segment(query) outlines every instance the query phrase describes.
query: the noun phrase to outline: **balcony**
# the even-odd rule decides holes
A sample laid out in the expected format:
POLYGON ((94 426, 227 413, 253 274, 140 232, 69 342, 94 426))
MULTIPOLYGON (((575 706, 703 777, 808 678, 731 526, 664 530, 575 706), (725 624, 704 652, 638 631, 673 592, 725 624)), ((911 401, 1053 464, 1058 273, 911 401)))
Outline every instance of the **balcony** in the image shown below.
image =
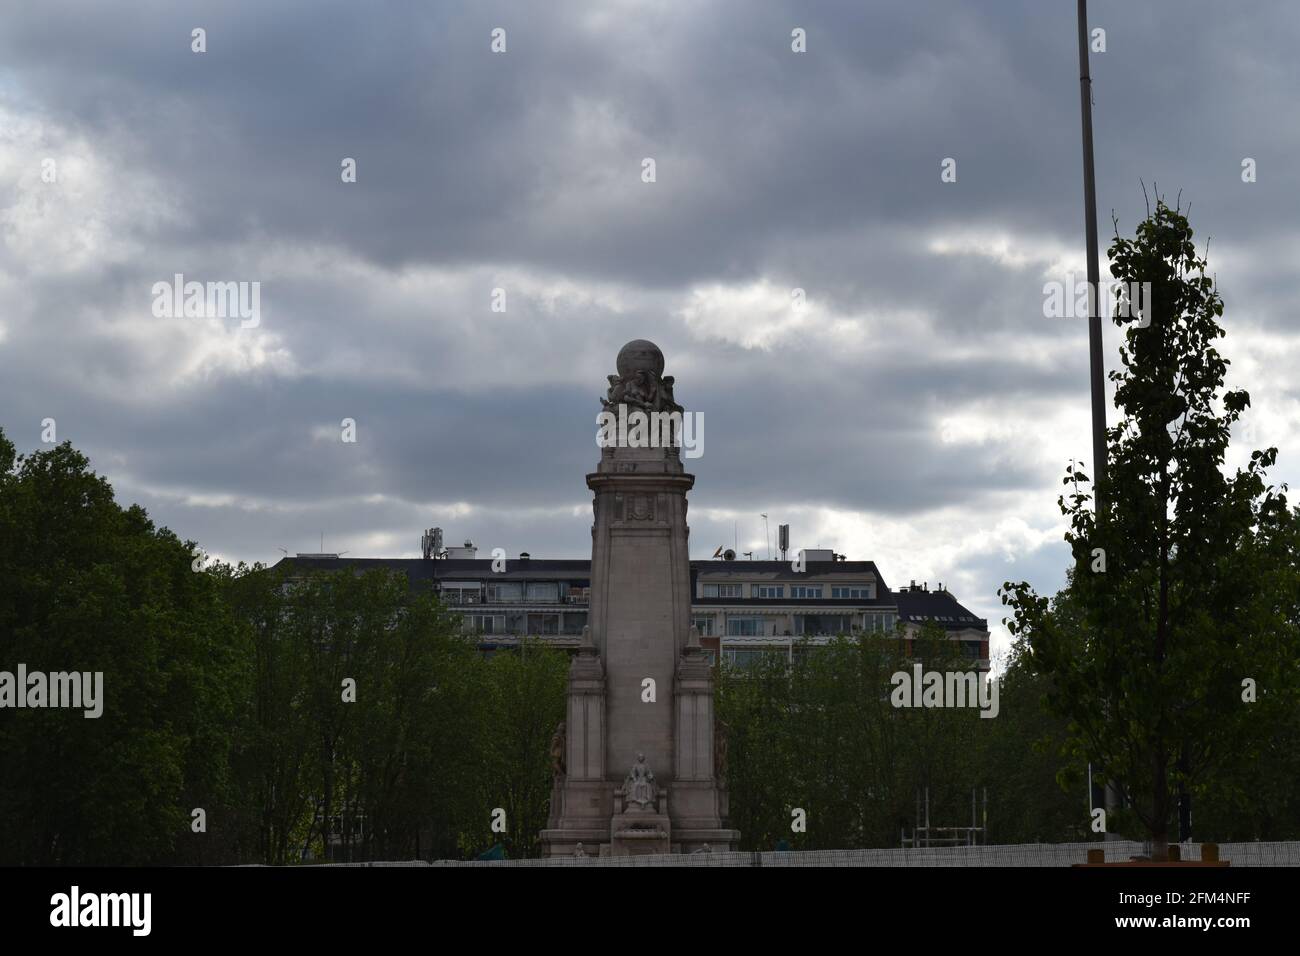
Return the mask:
POLYGON ((482 594, 477 592, 452 590, 439 592, 439 597, 443 604, 450 606, 459 606, 476 605, 482 603, 482 594))

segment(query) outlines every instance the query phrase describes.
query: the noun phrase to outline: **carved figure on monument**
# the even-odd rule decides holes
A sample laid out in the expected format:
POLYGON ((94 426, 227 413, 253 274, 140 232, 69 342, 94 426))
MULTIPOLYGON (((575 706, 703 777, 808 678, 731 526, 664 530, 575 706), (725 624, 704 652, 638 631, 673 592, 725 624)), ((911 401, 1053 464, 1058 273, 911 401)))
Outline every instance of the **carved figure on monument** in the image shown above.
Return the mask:
POLYGON ((566 740, 566 721, 560 721, 550 742, 550 754, 553 776, 559 778, 564 777, 566 772, 565 760, 566 740))
POLYGON ((714 726, 714 777, 718 787, 724 787, 726 783, 728 752, 728 726, 724 721, 717 719, 714 726))
POLYGON ((646 763, 644 753, 638 753, 637 758, 625 780, 622 791, 627 804, 638 806, 643 809, 651 808, 655 805, 658 789, 654 774, 646 763))
POLYGON ((663 355, 653 343, 638 340, 627 344, 620 352, 617 359, 618 374, 607 376, 609 386, 606 397, 600 400, 604 410, 616 412, 620 404, 647 412, 684 412, 683 407, 676 403, 673 393, 674 377, 662 375, 664 364, 663 355))
POLYGON ((703 656, 703 649, 700 642, 700 635, 697 627, 693 623, 689 630, 686 644, 683 650, 684 656, 688 659, 697 659, 703 656))
POLYGON ((664 376, 660 382, 660 395, 664 406, 664 410, 681 412, 685 409, 676 402, 673 393, 673 388, 675 380, 673 376, 664 376))
POLYGON ((607 397, 601 400, 602 407, 608 408, 615 407, 619 404, 625 402, 625 389, 620 377, 616 375, 607 376, 609 383, 607 397))

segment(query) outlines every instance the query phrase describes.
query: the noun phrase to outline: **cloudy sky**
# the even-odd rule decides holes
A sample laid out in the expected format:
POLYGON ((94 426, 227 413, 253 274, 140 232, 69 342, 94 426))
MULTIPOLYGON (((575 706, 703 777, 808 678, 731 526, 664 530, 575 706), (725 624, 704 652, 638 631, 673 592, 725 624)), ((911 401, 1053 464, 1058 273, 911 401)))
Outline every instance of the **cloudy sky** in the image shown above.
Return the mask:
MULTIPOLYGON (((767 555, 762 513, 792 526, 793 543, 876 560, 889 584, 943 581, 1005 641, 996 587, 1010 577, 1055 590, 1067 561, 1056 497, 1067 460, 1089 457, 1086 321, 1043 318, 1043 284, 1084 271, 1075 4, 1067 2, 665 2, 129 2, 4 1, 0 37, 0 425, 24 452, 40 447, 43 418, 88 455, 120 496, 219 557, 252 561, 321 548, 362 556, 416 556, 422 528, 543 558, 589 554, 590 498, 582 477, 597 461, 595 413, 620 345, 641 336, 661 345, 680 400, 706 421, 691 512, 693 556, 706 558, 721 543, 767 555), (260 322, 155 316, 152 286, 178 273, 198 282, 260 282, 260 322), (342 419, 355 419, 357 442, 340 441, 342 419), (957 182, 941 182, 943 159, 956 159, 957 182), (806 30, 807 53, 791 51, 793 29, 806 30), (206 53, 192 52, 193 28, 206 29, 206 53), (356 183, 342 182, 341 163, 356 159, 356 183), (655 159, 656 182, 641 181, 644 158, 655 159), (505 30, 505 53, 491 51, 493 29, 505 30), (505 289, 506 312, 491 310, 495 288, 505 289)), ((1093 1, 1090 22, 1106 31, 1106 52, 1093 55, 1099 213, 1104 247, 1113 212, 1127 235, 1145 211, 1141 181, 1189 204, 1225 300, 1230 381, 1255 399, 1241 442, 1281 447, 1277 480, 1300 479, 1300 336, 1293 279, 1300 252, 1299 7, 1293 2, 1093 1), (1256 160, 1258 182, 1242 183, 1243 158, 1256 160)))

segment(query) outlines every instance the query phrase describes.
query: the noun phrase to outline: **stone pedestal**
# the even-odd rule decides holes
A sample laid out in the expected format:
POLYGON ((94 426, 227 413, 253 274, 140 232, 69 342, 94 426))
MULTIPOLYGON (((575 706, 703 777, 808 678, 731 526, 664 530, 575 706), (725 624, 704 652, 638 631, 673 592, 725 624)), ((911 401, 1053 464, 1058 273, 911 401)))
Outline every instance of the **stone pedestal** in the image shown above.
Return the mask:
MULTIPOLYGON (((728 850, 740 835, 725 826, 726 799, 716 780, 712 673, 692 629, 686 493, 694 486, 674 444, 637 448, 621 440, 602 448, 598 469, 586 478, 594 497, 590 622, 583 648, 570 667, 565 773, 557 782, 550 823, 542 835, 547 855, 569 855, 580 841, 588 852, 598 842, 602 852, 635 852, 635 846, 690 851, 708 843, 712 849, 728 850), (643 753, 665 797, 651 822, 640 809, 622 810, 615 797, 637 755, 643 753), (669 811, 666 796, 669 789, 674 797, 669 811)), ((620 352, 605 411, 627 415, 629 403, 646 414, 681 415, 672 394, 673 379, 663 377, 663 356, 652 343, 631 342, 620 352)))
POLYGON ((668 791, 661 791, 656 805, 652 807, 625 806, 620 790, 614 790, 613 798, 616 811, 611 819, 608 855, 615 856, 666 854, 673 851, 671 818, 668 813, 668 791))

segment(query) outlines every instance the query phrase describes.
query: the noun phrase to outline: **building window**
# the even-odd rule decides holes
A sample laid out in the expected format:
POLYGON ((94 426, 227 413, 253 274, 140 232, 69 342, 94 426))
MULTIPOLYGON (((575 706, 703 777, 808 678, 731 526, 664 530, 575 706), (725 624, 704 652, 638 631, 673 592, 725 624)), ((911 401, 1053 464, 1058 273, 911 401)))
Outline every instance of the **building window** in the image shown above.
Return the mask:
POLYGON ((770 659, 770 655, 779 654, 782 661, 788 658, 788 651, 784 648, 723 648, 723 660, 727 665, 741 669, 747 669, 766 659, 770 659))
POLYGON ((742 585, 738 584, 703 584, 703 597, 740 598, 742 595, 742 585))
POLYGON ((814 615, 794 615, 794 621, 795 635, 802 636, 827 635, 835 635, 848 633, 850 629, 850 617, 846 615, 835 615, 818 614, 814 615))
POLYGON ((831 592, 832 599, 870 600, 872 597, 872 587, 832 587, 831 592))
POLYGON ((792 586, 791 591, 791 597, 795 599, 821 599, 823 594, 823 587, 819 585, 817 586, 792 586))
POLYGON ((505 632, 504 621, 504 616, 498 615, 468 615, 465 619, 470 630, 482 634, 500 634, 505 632))
POLYGON ((783 585, 758 585, 756 588, 758 598, 767 599, 777 599, 784 598, 785 590, 783 585))
POLYGON ((701 636, 713 636, 714 632, 713 627, 715 619, 711 616, 693 618, 693 625, 697 628, 698 632, 701 636))
POLYGON ((891 611, 887 612, 876 611, 864 613, 864 629, 869 632, 876 633, 893 633, 898 615, 891 611))
POLYGON ((523 584, 515 582, 504 582, 487 585, 488 601, 492 603, 520 603, 523 599, 523 584))
POLYGON ((545 603, 558 603, 558 584, 554 582, 530 582, 527 586, 527 598, 528 602, 545 603))
POLYGON ((527 635, 559 635, 559 615, 535 613, 527 615, 527 635))
POLYGON ((727 622, 727 636, 761 636, 763 632, 763 619, 759 617, 730 617, 727 622))
POLYGON ((480 590, 477 586, 471 587, 465 586, 442 587, 440 594, 444 604, 455 605, 475 604, 480 602, 480 590))

